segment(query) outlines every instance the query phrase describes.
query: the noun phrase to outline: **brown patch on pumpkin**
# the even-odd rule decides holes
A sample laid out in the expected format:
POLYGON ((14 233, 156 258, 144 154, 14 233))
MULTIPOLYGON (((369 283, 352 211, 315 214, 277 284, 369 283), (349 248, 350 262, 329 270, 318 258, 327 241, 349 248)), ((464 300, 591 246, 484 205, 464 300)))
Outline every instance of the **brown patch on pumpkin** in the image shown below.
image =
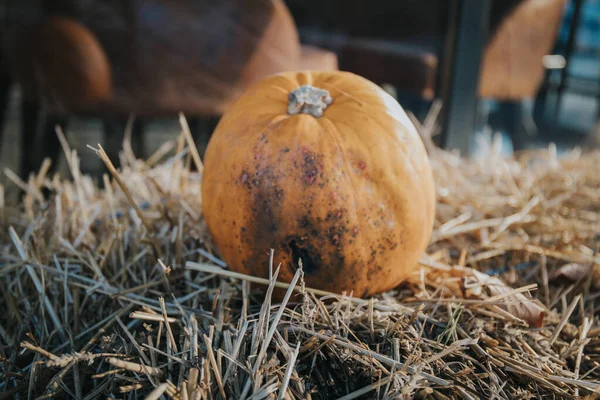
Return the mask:
MULTIPOLYGON (((352 245, 352 238, 358 234, 358 227, 350 223, 348 209, 340 206, 344 203, 335 189, 330 192, 332 201, 326 215, 315 215, 311 196, 306 196, 303 200, 304 213, 297 220, 292 232, 280 225, 286 216, 282 214, 285 193, 279 181, 290 176, 285 171, 285 177, 275 165, 281 165, 287 155, 283 150, 278 157, 280 162, 256 163, 243 171, 249 195, 245 205, 248 217, 244 225, 249 231, 240 233, 242 246, 245 250, 245 266, 247 271, 264 276, 269 257, 267 249, 276 248, 276 256, 284 257, 282 266, 294 274, 301 259, 308 285, 312 278, 330 282, 338 281, 341 275, 352 287, 356 287, 356 277, 345 276, 344 271, 355 268, 356 260, 352 260, 356 255, 345 254, 346 246, 352 245), (353 264, 347 266, 348 260, 353 264), (353 277, 355 282, 350 284, 353 277)), ((319 184, 326 181, 323 177, 323 164, 322 157, 306 149, 301 149, 294 153, 293 173, 300 173, 297 179, 306 185, 319 184)))
POLYGON ((236 185, 241 183, 242 185, 246 186, 247 189, 250 190, 252 189, 252 173, 248 171, 248 170, 244 168, 238 178, 235 182, 236 185))
POLYGON ((279 223, 281 220, 281 209, 283 200, 285 196, 284 190, 278 184, 278 179, 272 169, 268 167, 263 168, 258 163, 255 167, 255 172, 251 175, 246 171, 249 176, 253 176, 252 185, 247 185, 250 195, 245 205, 249 217, 246 225, 251 227, 251 232, 247 232, 244 236, 242 243, 247 243, 246 249, 249 247, 253 249, 250 253, 256 261, 257 265, 251 265, 249 270, 257 272, 262 269, 264 265, 268 265, 269 255, 269 249, 275 248, 278 241, 278 233, 280 229, 279 223))
POLYGON ((393 250, 398 247, 398 242, 397 242, 394 234, 391 234, 385 238, 385 241, 387 245, 390 250, 393 250))
POLYGON ((334 234, 332 238, 332 243, 337 246, 340 242, 340 238, 338 234, 334 234))
POLYGON ((344 236, 350 232, 346 223, 335 217, 342 212, 338 210, 330 211, 325 218, 309 216, 311 207, 307 207, 307 214, 300 218, 293 236, 286 237, 279 246, 280 251, 284 251, 288 255, 290 262, 289 268, 294 272, 298 267, 298 260, 302 259, 306 275, 314 275, 320 270, 320 278, 328 280, 333 279, 346 267, 343 246, 344 236), (324 258, 325 253, 328 261, 326 265, 324 258))
POLYGON ((381 272, 383 269, 381 265, 376 264, 372 264, 368 266, 367 275, 367 280, 370 281, 376 280, 377 278, 381 276, 381 272))
POLYGON ((279 201, 282 201, 284 197, 284 190, 277 186, 276 185, 274 189, 276 197, 279 201))
POLYGON ((296 270, 298 268, 300 259, 302 261, 303 271, 306 275, 312 275, 317 272, 318 268, 321 264, 322 258, 318 250, 310 243, 305 243, 304 238, 293 237, 288 240, 286 247, 288 253, 292 263, 292 270, 296 270))
POLYGON ((298 162, 294 162, 294 167, 301 169, 303 182, 309 185, 314 184, 317 180, 323 168, 322 157, 307 149, 303 147, 300 151, 301 160, 299 165, 298 162))

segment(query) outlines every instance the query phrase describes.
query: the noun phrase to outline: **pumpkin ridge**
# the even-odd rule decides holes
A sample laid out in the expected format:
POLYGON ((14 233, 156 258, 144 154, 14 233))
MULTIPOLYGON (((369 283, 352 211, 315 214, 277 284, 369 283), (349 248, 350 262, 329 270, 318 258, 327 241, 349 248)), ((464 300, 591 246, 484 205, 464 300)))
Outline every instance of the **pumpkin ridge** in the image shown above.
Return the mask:
POLYGON ((256 136, 256 129, 260 128, 262 130, 262 134, 270 133, 274 130, 278 128, 280 124, 287 120, 287 116, 277 115, 271 115, 265 114, 264 117, 255 122, 251 125, 240 131, 236 131, 234 135, 229 134, 228 136, 232 139, 245 139, 252 136, 256 136), (277 121, 274 121, 279 118, 281 118, 277 121))
POLYGON ((322 123, 329 125, 328 131, 329 135, 335 142, 339 148, 341 153, 341 157, 343 161, 342 166, 342 170, 344 170, 344 175, 349 183, 352 187, 351 196, 352 196, 353 210, 356 222, 358 225, 359 232, 364 232, 366 222, 364 218, 360 216, 358 205, 363 202, 358 201, 357 196, 363 192, 357 190, 355 179, 353 176, 353 171, 347 169, 352 165, 352 159, 348 155, 347 146, 339 132, 335 123, 330 118, 324 118, 322 123))
POLYGON ((344 90, 339 88, 339 86, 331 83, 327 82, 327 84, 329 87, 334 89, 338 91, 338 94, 336 95, 331 94, 332 90, 328 89, 327 89, 334 100, 334 101, 338 102, 341 100, 345 100, 350 101, 352 100, 359 104, 363 105, 367 104, 366 102, 362 101, 357 97, 351 94, 344 90))
MULTIPOLYGON (((349 183, 352 185, 353 193, 358 193, 356 186, 352 177, 352 171, 348 171, 348 168, 352 163, 351 157, 348 156, 347 147, 345 142, 340 135, 336 125, 332 120, 327 118, 323 120, 323 124, 329 124, 330 126, 326 129, 329 134, 330 138, 333 139, 340 150, 342 159, 343 159, 345 165, 341 166, 344 171, 344 175, 348 178, 349 183)), ((357 205, 356 199, 354 199, 357 205)))

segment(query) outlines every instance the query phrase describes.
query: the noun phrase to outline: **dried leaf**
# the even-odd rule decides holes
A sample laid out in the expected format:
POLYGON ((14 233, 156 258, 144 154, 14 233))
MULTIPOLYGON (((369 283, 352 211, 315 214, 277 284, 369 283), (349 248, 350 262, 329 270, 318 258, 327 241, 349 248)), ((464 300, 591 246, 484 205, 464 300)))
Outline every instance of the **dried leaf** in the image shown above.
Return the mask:
POLYGON ((544 306, 535 299, 524 295, 523 290, 511 288, 503 281, 497 277, 491 276, 471 268, 465 267, 455 267, 446 271, 437 269, 431 270, 428 279, 441 280, 445 281, 444 286, 452 291, 454 296, 461 296, 466 299, 476 299, 490 302, 490 304, 495 304, 507 311, 516 317, 525 321, 531 326, 536 327, 542 327, 544 316, 550 312, 544 306))
POLYGON ((556 270, 551 273, 549 277, 550 281, 554 281, 564 279, 571 281, 578 281, 588 276, 592 269, 591 265, 584 265, 577 263, 569 263, 562 266, 556 270))

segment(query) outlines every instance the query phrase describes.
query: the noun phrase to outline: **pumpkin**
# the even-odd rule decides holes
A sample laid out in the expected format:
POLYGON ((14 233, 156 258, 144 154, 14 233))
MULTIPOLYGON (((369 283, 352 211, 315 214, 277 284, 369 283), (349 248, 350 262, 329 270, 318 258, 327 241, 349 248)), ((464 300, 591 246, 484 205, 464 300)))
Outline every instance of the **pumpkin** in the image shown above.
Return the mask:
POLYGON ((337 293, 352 291, 355 296, 367 296, 391 289, 415 272, 432 233, 435 209, 434 181, 426 150, 416 129, 395 99, 371 81, 349 72, 333 71, 299 71, 273 75, 251 86, 223 115, 206 149, 202 182, 203 216, 216 249, 231 270, 261 277, 268 277, 270 249, 274 249, 274 266, 281 264, 279 279, 289 282, 302 262, 306 286, 337 293))

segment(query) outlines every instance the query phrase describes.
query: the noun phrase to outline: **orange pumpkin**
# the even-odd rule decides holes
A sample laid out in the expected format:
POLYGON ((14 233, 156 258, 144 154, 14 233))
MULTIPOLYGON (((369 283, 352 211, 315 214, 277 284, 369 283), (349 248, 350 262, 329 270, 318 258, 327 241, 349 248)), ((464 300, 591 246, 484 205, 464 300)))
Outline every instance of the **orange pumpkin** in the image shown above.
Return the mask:
POLYGON ((415 271, 432 233, 435 209, 434 181, 426 150, 415 128, 400 105, 377 85, 352 73, 336 71, 285 72, 271 76, 253 85, 225 113, 213 134, 206 151, 202 191, 204 217, 215 246, 231 270, 267 278, 270 249, 274 249, 275 267, 281 262, 280 279, 290 282, 301 260, 307 286, 338 293, 352 291, 355 296, 372 295, 395 287, 415 271))

